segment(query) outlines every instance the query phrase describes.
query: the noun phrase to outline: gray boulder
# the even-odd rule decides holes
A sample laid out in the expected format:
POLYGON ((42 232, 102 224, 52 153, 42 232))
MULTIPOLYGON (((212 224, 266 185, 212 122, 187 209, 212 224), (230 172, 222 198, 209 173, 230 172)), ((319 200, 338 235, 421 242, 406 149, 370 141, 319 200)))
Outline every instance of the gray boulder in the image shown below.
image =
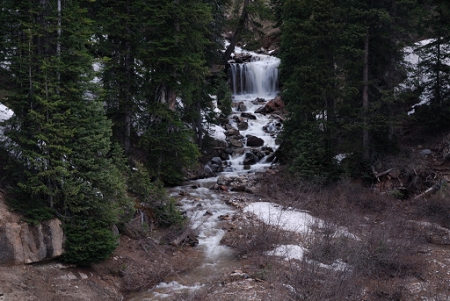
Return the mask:
POLYGON ((247 141, 247 146, 252 147, 256 147, 263 146, 264 144, 264 140, 255 136, 251 135, 246 135, 247 141))

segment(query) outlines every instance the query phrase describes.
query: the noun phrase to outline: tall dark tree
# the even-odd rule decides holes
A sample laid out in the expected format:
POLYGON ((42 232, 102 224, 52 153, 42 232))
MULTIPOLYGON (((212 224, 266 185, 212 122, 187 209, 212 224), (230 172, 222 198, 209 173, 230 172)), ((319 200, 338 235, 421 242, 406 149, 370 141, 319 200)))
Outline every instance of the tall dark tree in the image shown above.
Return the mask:
POLYGON ((118 221, 118 205, 126 200, 124 192, 124 179, 115 166, 111 154, 111 123, 106 119, 102 103, 96 96, 96 90, 93 84, 92 59, 86 48, 92 36, 91 21, 86 16, 86 11, 80 7, 81 1, 42 0, 38 1, 13 1, 12 12, 19 21, 17 29, 18 35, 10 61, 10 67, 17 85, 15 93, 8 101, 15 114, 8 123, 6 146, 12 157, 12 164, 20 169, 17 174, 17 195, 19 200, 16 204, 32 218, 38 219, 49 216, 35 216, 45 208, 63 220, 66 233, 65 259, 70 262, 87 264, 106 258, 115 248, 115 238, 110 228, 118 221))
POLYGON ((285 124, 284 141, 279 150, 295 171, 308 176, 314 174, 333 175, 333 156, 340 152, 361 154, 360 160, 370 161, 388 140, 392 139, 392 125, 395 119, 392 103, 396 86, 402 79, 399 64, 402 58, 402 48, 409 37, 405 34, 411 25, 407 22, 416 1, 334 1, 330 0, 314 1, 307 0, 297 1, 272 1, 279 17, 278 22, 281 26, 282 37, 281 52, 281 80, 283 84, 283 95, 290 113, 290 118, 285 124))
POLYGON ((291 170, 305 177, 316 175, 328 177, 333 173, 335 107, 342 96, 342 90, 345 84, 340 80, 344 75, 338 65, 340 58, 340 31, 342 27, 340 8, 332 1, 325 0, 319 1, 292 1, 288 0, 283 3, 282 11, 281 78, 283 89, 282 95, 290 115, 284 126, 283 139, 280 151, 291 165, 291 170))
POLYGON ((449 1, 433 0, 428 2, 429 8, 429 13, 425 18, 423 22, 427 36, 430 36, 430 40, 416 50, 420 58, 420 61, 418 70, 421 81, 418 88, 422 91, 422 99, 428 99, 428 104, 417 108, 417 114, 420 121, 430 130, 439 130, 446 129, 450 123, 449 113, 450 91, 450 6, 449 1))

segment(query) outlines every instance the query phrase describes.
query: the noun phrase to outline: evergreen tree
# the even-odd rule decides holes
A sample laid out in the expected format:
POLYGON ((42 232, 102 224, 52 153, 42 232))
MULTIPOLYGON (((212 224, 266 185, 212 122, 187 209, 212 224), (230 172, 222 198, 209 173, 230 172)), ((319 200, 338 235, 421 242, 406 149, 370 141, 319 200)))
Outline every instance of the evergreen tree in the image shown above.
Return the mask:
POLYGON ((313 175, 331 177, 335 171, 333 167, 335 106, 342 93, 343 83, 339 81, 341 71, 336 66, 339 59, 340 15, 339 7, 327 0, 319 1, 295 1, 287 0, 283 2, 282 15, 282 29, 281 60, 281 81, 283 85, 283 98, 291 115, 284 125, 283 140, 280 150, 285 160, 291 164, 291 170, 305 177, 309 177, 313 175))
POLYGON ((111 146, 111 124, 105 117, 102 102, 97 98, 93 84, 92 59, 86 48, 92 36, 91 21, 86 16, 86 10, 80 7, 80 1, 47 0, 43 1, 13 1, 12 11, 19 19, 18 36, 15 53, 11 58, 11 69, 18 87, 9 103, 15 114, 9 121, 7 135, 10 139, 6 145, 13 159, 14 167, 20 166, 17 175, 19 203, 15 203, 31 218, 38 219, 49 216, 35 216, 44 208, 62 219, 66 232, 65 259, 70 262, 88 264, 106 258, 115 247, 115 239, 111 228, 119 219, 118 205, 127 205, 124 190, 124 180, 110 156, 111 146))
POLYGON ((223 56, 223 61, 227 62, 234 51, 236 44, 239 40, 244 40, 253 44, 255 37, 261 36, 261 30, 262 26, 261 21, 270 19, 270 10, 268 5, 265 1, 257 0, 253 1, 247 0, 233 0, 233 6, 231 17, 228 25, 233 31, 230 42, 223 56))
POLYGON ((431 37, 431 40, 417 50, 420 60, 418 71, 419 75, 422 79, 419 88, 422 93, 422 98, 426 98, 429 102, 425 105, 417 108, 417 118, 422 123, 430 130, 442 130, 447 128, 450 123, 450 112, 449 108, 450 98, 450 67, 449 63, 450 59, 450 5, 449 1, 433 0, 429 2, 430 8, 430 12, 423 22, 426 30, 431 37))
POLYGON ((402 71, 398 64, 402 58, 402 49, 409 38, 406 34, 411 27, 409 20, 416 1, 403 0, 393 1, 335 1, 329 0, 313 1, 309 0, 295 1, 272 1, 282 30, 281 59, 281 81, 283 85, 283 97, 287 104, 290 117, 285 124, 284 141, 279 150, 286 160, 292 164, 291 169, 302 175, 320 174, 327 176, 334 174, 333 156, 340 151, 361 154, 360 158, 368 162, 376 157, 376 153, 382 151, 393 139, 392 127, 395 121, 395 113, 393 103, 395 99, 395 87, 402 81, 402 71))

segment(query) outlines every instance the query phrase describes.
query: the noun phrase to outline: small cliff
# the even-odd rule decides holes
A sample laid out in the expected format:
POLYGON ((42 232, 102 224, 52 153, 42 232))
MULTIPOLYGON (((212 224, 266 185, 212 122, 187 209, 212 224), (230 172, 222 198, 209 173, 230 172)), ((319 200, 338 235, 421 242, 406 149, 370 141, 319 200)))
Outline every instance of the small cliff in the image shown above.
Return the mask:
POLYGON ((9 211, 3 200, 2 194, 0 196, 0 265, 10 265, 39 262, 40 261, 57 257, 63 253, 63 246, 64 236, 60 221, 56 219, 43 222, 37 225, 31 225, 26 223, 21 220, 21 216, 9 211))

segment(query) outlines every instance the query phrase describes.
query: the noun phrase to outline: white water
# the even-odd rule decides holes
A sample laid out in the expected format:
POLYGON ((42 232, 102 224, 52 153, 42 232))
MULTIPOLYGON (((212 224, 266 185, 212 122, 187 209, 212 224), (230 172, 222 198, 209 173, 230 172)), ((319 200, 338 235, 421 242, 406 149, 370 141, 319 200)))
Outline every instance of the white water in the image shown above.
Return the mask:
MULTIPOLYGON (((275 123, 278 122, 272 118, 270 114, 265 115, 254 113, 257 109, 266 103, 254 102, 257 98, 266 100, 266 102, 276 97, 278 92, 278 67, 280 63, 280 59, 269 55, 258 54, 254 52, 248 52, 236 46, 235 53, 242 55, 251 55, 251 61, 244 63, 230 63, 230 73, 232 81, 233 97, 233 111, 230 120, 232 122, 234 116, 239 116, 243 113, 249 113, 255 116, 257 120, 247 119, 249 126, 247 130, 241 130, 240 133, 243 136, 249 135, 256 136, 264 140, 264 147, 270 147, 275 151, 277 147, 275 140, 275 135, 270 135, 276 131, 275 123), (243 103, 246 108, 246 112, 238 111, 238 103, 243 103), (269 129, 269 133, 263 130, 264 125, 269 129)), ((229 160, 233 172, 240 174, 250 172, 244 168, 243 162, 245 157, 245 153, 251 151, 248 147, 244 154, 231 156, 229 160)), ((257 163, 251 166, 251 171, 259 171, 269 167, 271 163, 264 158, 257 163)), ((238 125, 232 123, 235 128, 238 125)))
MULTIPOLYGON (((180 200, 183 208, 192 224, 192 228, 197 230, 199 234, 199 244, 196 248, 202 250, 203 257, 198 267, 184 274, 171 278, 147 291, 134 296, 130 301, 160 300, 177 300, 177 295, 181 293, 188 293, 203 288, 205 283, 215 277, 231 271, 240 267, 240 263, 234 259, 234 255, 231 249, 219 244, 226 231, 222 229, 225 221, 220 221, 219 216, 224 215, 232 215, 236 209, 225 204, 220 192, 208 189, 217 182, 217 177, 188 183, 184 186, 171 189, 171 194, 175 196, 182 190, 189 195, 180 200), (193 186, 201 186, 194 190, 193 186)), ((264 105, 263 103, 255 104, 251 103, 258 97, 263 98, 267 101, 272 99, 276 96, 278 87, 278 72, 279 58, 250 53, 256 58, 243 67, 236 64, 231 65, 233 72, 233 84, 242 80, 241 89, 233 94, 233 102, 238 103, 243 102, 247 109, 244 113, 250 113, 256 116, 257 120, 248 120, 249 128, 240 132, 243 137, 249 134, 264 139, 264 146, 276 149, 275 138, 263 130, 264 125, 273 128, 270 123, 275 122, 268 115, 254 114, 255 110, 264 105)), ((224 172, 224 176, 246 175, 250 178, 256 170, 268 168, 272 162, 267 162, 264 158, 256 164, 252 165, 250 170, 245 170, 243 162, 247 148, 243 154, 230 157, 231 172, 224 172)), ((230 119, 231 123, 234 115, 240 116, 241 112, 235 108, 230 119)), ((238 47, 235 51, 242 51, 238 47)), ((231 124, 236 128, 236 124, 231 124)))
POLYGON ((278 66, 280 62, 278 58, 266 55, 262 55, 254 53, 250 53, 252 56, 251 61, 246 63, 231 63, 230 68, 232 76, 233 93, 235 96, 240 95, 246 95, 251 98, 261 97, 266 98, 275 97, 278 90, 278 66))

